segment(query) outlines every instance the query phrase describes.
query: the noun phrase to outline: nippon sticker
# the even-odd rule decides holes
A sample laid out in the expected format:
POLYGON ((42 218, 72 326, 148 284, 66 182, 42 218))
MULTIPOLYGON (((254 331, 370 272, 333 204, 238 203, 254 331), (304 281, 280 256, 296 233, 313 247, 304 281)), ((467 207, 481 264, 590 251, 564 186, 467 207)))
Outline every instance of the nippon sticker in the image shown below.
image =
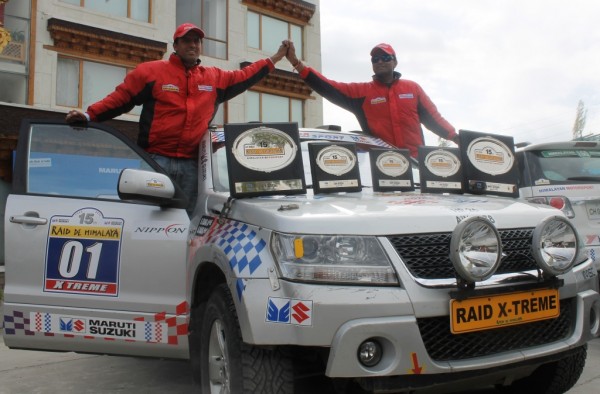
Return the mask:
POLYGON ((312 326, 312 317, 313 301, 285 298, 269 297, 267 304, 266 315, 266 322, 288 324, 302 326, 312 326))
POLYGON ((207 85, 198 85, 198 89, 199 91, 203 91, 212 92, 213 90, 213 86, 207 85))
POLYGON ((403 99, 413 99, 414 97, 413 93, 402 93, 398 95, 398 98, 403 99))
POLYGON ((136 224, 132 234, 132 239, 155 240, 171 240, 186 239, 188 234, 188 224, 176 223, 164 221, 160 222, 156 222, 152 222, 147 224, 136 224))
POLYGON ((41 168, 52 167, 52 159, 50 158, 30 158, 29 161, 29 167, 32 168, 41 168))
POLYGON ((175 92, 179 92, 179 88, 177 85, 171 84, 164 84, 166 85, 162 85, 162 90, 165 91, 175 92))
POLYGON ((162 343, 168 343, 168 324, 165 322, 155 322, 127 320, 96 318, 66 315, 54 313, 34 312, 30 312, 30 329, 35 332, 84 336, 91 336, 101 338, 130 340, 143 342, 162 343))
POLYGON ((99 210, 92 208, 84 208, 69 216, 53 216, 50 220, 47 243, 45 263, 44 292, 68 293, 107 296, 117 296, 119 288, 119 272, 122 235, 124 220, 120 218, 106 218, 99 210))

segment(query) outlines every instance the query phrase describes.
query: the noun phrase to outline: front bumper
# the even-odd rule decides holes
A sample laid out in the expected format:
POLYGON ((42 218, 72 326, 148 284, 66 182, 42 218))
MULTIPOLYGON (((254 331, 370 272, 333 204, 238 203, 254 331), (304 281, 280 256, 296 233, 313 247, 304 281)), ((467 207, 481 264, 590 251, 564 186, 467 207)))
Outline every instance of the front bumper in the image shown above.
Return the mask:
POLYGON ((583 345, 599 334, 600 295, 588 285, 579 287, 583 283, 575 279, 561 289, 561 318, 486 330, 473 334, 452 335, 449 331, 449 314, 448 289, 434 289, 411 285, 410 292, 400 287, 356 287, 301 284, 281 281, 281 288, 277 291, 272 290, 267 279, 251 279, 247 281, 238 316, 245 342, 257 345, 292 345, 329 348, 326 370, 326 376, 345 378, 410 375, 432 375, 481 370, 534 360, 558 354, 583 345), (376 366, 366 367, 360 363, 357 355, 360 344, 367 339, 376 339, 383 347, 383 358, 376 366), (441 357, 431 350, 441 346, 454 346, 461 357, 455 357, 452 349, 441 357), (471 349, 475 343, 481 348, 489 343, 492 349, 466 354, 460 348, 471 349), (427 335, 442 332, 449 340, 437 338, 433 346, 427 335), (516 338, 528 340, 509 345, 516 338), (437 320, 437 326, 428 327, 429 322, 437 320), (456 339, 457 343, 449 344, 456 339))
MULTIPOLYGON (((577 316, 567 336, 557 341, 520 350, 509 350, 491 355, 461 360, 437 361, 431 358, 422 339, 417 320, 413 317, 391 317, 376 319, 359 319, 347 322, 337 332, 333 340, 326 371, 329 377, 356 377, 452 373, 497 367, 552 355, 584 345, 596 335, 598 330, 597 318, 600 295, 591 289, 578 294, 572 302, 574 310, 568 312, 577 316), (362 342, 375 337, 384 347, 384 356, 378 365, 369 368, 359 363, 356 351, 362 342)), ((495 330, 503 330, 507 328, 500 328, 486 332, 493 337, 495 330)))

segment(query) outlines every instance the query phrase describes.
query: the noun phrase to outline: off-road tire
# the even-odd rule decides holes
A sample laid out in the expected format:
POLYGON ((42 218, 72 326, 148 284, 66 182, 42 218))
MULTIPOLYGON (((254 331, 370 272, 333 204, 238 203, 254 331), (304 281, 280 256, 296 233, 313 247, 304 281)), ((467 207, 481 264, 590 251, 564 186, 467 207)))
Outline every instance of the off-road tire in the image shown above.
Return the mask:
POLYGON ((573 387, 580 377, 584 368, 587 355, 587 344, 575 350, 576 352, 557 361, 542 365, 535 370, 533 374, 525 378, 517 380, 509 386, 497 386, 497 389, 507 393, 549 394, 560 394, 565 393, 573 387))
POLYGON ((192 317, 192 329, 190 341, 190 346, 200 344, 199 353, 191 349, 191 356, 200 358, 199 363, 192 359, 192 366, 199 365, 200 386, 202 394, 225 393, 236 394, 240 393, 249 394, 261 393, 268 394, 292 394, 294 390, 294 378, 292 357, 283 349, 278 347, 268 348, 248 345, 243 342, 233 299, 227 285, 223 284, 216 287, 209 299, 201 308, 202 318, 200 322, 192 317), (194 329, 199 326, 199 330, 194 329))

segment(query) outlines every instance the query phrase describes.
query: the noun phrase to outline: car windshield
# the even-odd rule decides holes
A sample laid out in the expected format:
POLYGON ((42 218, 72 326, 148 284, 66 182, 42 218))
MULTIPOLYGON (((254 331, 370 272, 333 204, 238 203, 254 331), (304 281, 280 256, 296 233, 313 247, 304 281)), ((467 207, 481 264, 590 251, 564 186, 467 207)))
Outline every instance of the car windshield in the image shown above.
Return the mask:
MULTIPOLYGON (((222 132, 213 132, 213 155, 212 159, 213 167, 213 181, 215 190, 221 192, 229 192, 229 179, 227 169, 227 163, 226 152, 223 141, 222 132)), ((374 148, 390 147, 382 141, 374 137, 356 136, 352 135, 355 140, 358 159, 362 188, 371 188, 372 184, 369 151, 374 148)), ((331 142, 340 141, 342 136, 346 139, 351 135, 337 134, 333 133, 305 132, 301 132, 300 142, 302 153, 302 158, 304 169, 305 181, 308 188, 312 188, 312 180, 308 147, 309 142, 322 142, 326 141, 331 142)), ((413 163, 413 178, 418 181, 418 170, 416 164, 413 163)))
POLYGON ((549 181, 555 183, 562 183, 574 181, 593 182, 600 182, 600 150, 582 149, 551 149, 545 150, 527 152, 528 156, 529 171, 532 177, 532 182, 549 181))

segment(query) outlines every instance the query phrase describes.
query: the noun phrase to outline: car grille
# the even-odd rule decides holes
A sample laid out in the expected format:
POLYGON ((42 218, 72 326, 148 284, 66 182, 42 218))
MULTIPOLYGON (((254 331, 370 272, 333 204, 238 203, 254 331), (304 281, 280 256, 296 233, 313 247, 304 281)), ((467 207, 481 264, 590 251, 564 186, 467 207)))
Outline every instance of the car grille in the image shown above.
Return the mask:
POLYGON ((565 339, 572 333, 576 304, 571 297, 560 301, 560 314, 557 318, 511 326, 461 334, 452 334, 450 330, 450 320, 448 316, 416 319, 418 324, 424 344, 429 355, 433 360, 440 361, 460 360, 497 354, 502 352, 515 350, 542 345, 565 339))
MULTIPOLYGON (((432 233, 428 234, 396 235, 387 237, 390 241, 413 276, 417 278, 428 279, 444 279, 456 277, 454 269, 449 257, 451 233, 432 233)), ((531 247, 533 228, 525 229, 515 229, 499 230, 502 243, 502 251, 506 255, 496 273, 500 274, 538 269, 530 249, 531 247)))

